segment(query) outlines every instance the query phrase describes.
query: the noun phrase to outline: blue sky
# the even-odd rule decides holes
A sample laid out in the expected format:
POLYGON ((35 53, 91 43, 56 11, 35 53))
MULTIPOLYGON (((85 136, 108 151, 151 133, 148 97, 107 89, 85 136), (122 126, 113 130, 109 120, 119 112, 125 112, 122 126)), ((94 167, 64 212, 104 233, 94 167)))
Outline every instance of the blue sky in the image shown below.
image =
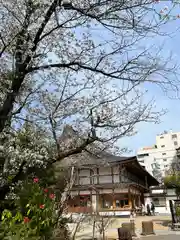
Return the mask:
MULTIPOLYGON (((160 124, 146 123, 138 124, 137 129, 138 133, 132 137, 122 139, 120 143, 123 147, 126 146, 131 150, 132 150, 131 154, 135 154, 138 148, 150 145, 155 144, 155 138, 157 134, 161 133, 165 130, 180 131, 180 98, 172 100, 161 91, 162 90, 156 86, 152 85, 148 86, 149 94, 150 96, 154 96, 156 100, 156 105, 158 109, 166 108, 168 112, 163 116, 162 115, 160 124)), ((162 29, 167 33, 172 33, 173 30, 176 33, 171 34, 171 37, 165 37, 157 38, 156 42, 158 46, 164 41, 164 48, 161 56, 167 56, 167 53, 171 52, 173 55, 175 60, 180 64, 180 30, 176 30, 180 27, 180 19, 178 19, 166 25, 162 29)), ((157 10, 160 10, 166 6, 169 8, 173 5, 168 1, 159 1, 162 2, 157 5, 157 10)), ((180 7, 176 5, 176 9, 172 13, 173 16, 179 14, 180 14, 180 7)))
MULTIPOLYGON (((136 154, 136 151, 141 147, 149 145, 155 144, 155 139, 156 135, 166 130, 167 131, 171 130, 176 131, 180 131, 180 123, 179 119, 180 113, 180 98, 172 100, 170 98, 172 95, 167 96, 160 88, 153 84, 145 86, 148 91, 148 95, 146 100, 154 97, 155 99, 157 109, 156 110, 164 108, 168 109, 166 115, 162 116, 160 120, 161 120, 160 124, 147 123, 143 123, 136 126, 137 134, 131 137, 122 138, 118 145, 123 148, 126 147, 133 152, 129 154, 136 154)), ((164 32, 169 34, 168 36, 160 37, 160 36, 155 39, 150 39, 143 42, 147 47, 153 45, 151 44, 157 45, 157 48, 164 45, 164 47, 161 54, 162 58, 166 58, 171 52, 176 62, 177 61, 180 65, 180 58, 179 60, 180 52, 180 18, 179 18, 164 25, 161 29, 164 32)), ((171 1, 165 1, 161 0, 160 3, 156 4, 156 8, 157 12, 159 12, 166 7, 167 7, 169 11, 172 7, 171 1)), ((93 38, 96 38, 96 42, 103 39, 110 39, 110 35, 102 34, 101 31, 96 29, 93 33, 93 38)), ((177 16, 180 12, 180 6, 177 5, 169 16, 177 16)), ((81 29, 80 28, 80 32, 76 31, 77 35, 81 33, 81 29)))
MULTIPOLYGON (((144 86, 148 89, 148 94, 145 98, 149 99, 153 97, 155 98, 157 110, 159 109, 166 108, 168 112, 161 119, 161 124, 145 123, 139 124, 137 127, 137 132, 136 136, 123 138, 119 143, 119 148, 127 147, 132 150, 131 154, 135 154, 137 150, 141 147, 149 145, 155 144, 155 139, 156 135, 166 130, 180 131, 180 123, 179 119, 180 111, 180 98, 175 100, 170 99, 169 97, 164 94, 162 90, 153 84, 149 84, 144 86)), ((157 45, 157 47, 164 45, 163 52, 162 50, 161 56, 165 58, 169 55, 170 51, 173 55, 175 60, 180 64, 179 55, 180 57, 180 50, 179 45, 180 41, 180 30, 177 30, 178 28, 180 29, 180 18, 172 22, 171 21, 167 24, 162 27, 162 31, 170 34, 170 36, 153 38, 148 40, 144 43, 147 47, 153 44, 157 45)), ((96 42, 100 39, 107 38, 104 40, 108 40, 111 38, 110 35, 106 35, 105 32, 97 31, 96 32, 97 28, 93 33, 93 38, 96 38, 96 42)), ((158 3, 156 7, 158 12, 167 6, 170 9, 172 6, 171 1, 165 1, 161 0, 162 3, 158 3)), ((173 17, 180 13, 180 7, 176 6, 175 10, 172 13, 173 17)), ((76 36, 80 35, 83 31, 80 29, 76 29, 76 36)))

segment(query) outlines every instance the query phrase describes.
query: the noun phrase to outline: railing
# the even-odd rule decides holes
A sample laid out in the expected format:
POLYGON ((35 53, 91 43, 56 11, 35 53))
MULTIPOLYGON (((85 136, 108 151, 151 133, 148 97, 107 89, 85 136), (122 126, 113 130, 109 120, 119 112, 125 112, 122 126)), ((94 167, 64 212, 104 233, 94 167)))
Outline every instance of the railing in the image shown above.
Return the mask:
POLYGON ((68 207, 68 212, 71 213, 91 213, 92 211, 92 207, 86 207, 81 206, 77 207, 68 207))
POLYGON ((100 211, 105 212, 110 212, 121 211, 119 212, 124 211, 128 211, 132 209, 131 207, 132 206, 126 205, 123 207, 109 208, 102 208, 104 207, 100 208, 99 207, 99 212, 102 212, 100 211))
MULTIPOLYGON (((68 208, 67 212, 72 213, 92 213, 92 208, 90 207, 68 207, 68 208)), ((99 211, 107 211, 105 212, 114 211, 124 211, 131 210, 131 207, 128 205, 127 205, 122 208, 111 208, 113 209, 105 208, 100 208, 99 211)))

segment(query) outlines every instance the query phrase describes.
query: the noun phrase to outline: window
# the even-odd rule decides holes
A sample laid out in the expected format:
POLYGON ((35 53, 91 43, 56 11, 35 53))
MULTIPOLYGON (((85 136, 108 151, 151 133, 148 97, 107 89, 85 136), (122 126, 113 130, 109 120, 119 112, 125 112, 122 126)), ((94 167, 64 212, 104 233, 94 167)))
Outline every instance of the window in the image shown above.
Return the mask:
POLYGON ((166 146, 165 145, 161 145, 162 148, 166 146))
POLYGON ((116 202, 116 207, 120 207, 120 201, 118 200, 114 201, 116 202))
POLYGON ((104 195, 100 195, 101 203, 101 207, 107 209, 113 209, 113 202, 115 201, 115 205, 114 207, 117 208, 122 208, 127 205, 128 205, 129 201, 128 203, 128 194, 116 194, 113 196, 109 194, 102 194, 104 195))
POLYGON ((79 205, 84 207, 89 205, 90 200, 90 196, 88 195, 86 196, 80 196, 80 204, 79 205))
POLYGON ((159 206, 160 204, 159 203, 159 199, 158 198, 154 198, 153 201, 155 206, 159 206))
POLYGON ((166 153, 162 153, 162 155, 166 155, 166 153))
POLYGON ((160 136, 160 139, 164 139, 164 136, 160 136))
POLYGON ((141 160, 138 162, 143 163, 144 163, 144 160, 141 160))
POLYGON ((146 156, 149 156, 149 153, 145 153, 147 154, 141 154, 137 155, 138 158, 142 158, 146 156))
POLYGON ((118 194, 114 196, 114 197, 116 208, 122 208, 127 205, 128 205, 128 194, 118 194))
POLYGON ((125 200, 120 200, 120 207, 122 208, 127 205, 128 205, 128 199, 123 199, 125 200))
POLYGON ((172 137, 172 139, 176 139, 177 138, 177 134, 173 134, 172 137))
POLYGON ((163 166, 166 168, 169 166, 167 165, 163 166))
POLYGON ((178 144, 178 142, 176 141, 174 141, 174 145, 177 146, 178 144))
POLYGON ((114 201, 116 202, 116 208, 122 208, 127 205, 128 205, 128 199, 123 199, 125 200, 118 200, 114 201))
POLYGON ((163 159, 164 162, 168 161, 166 160, 168 159, 163 159))
POLYGON ((101 196, 102 208, 106 208, 109 209, 113 208, 113 199, 111 195, 105 194, 101 196))
POLYGON ((166 204, 166 199, 162 197, 158 197, 160 198, 153 198, 153 202, 155 206, 156 207, 161 206, 165 206, 166 204))

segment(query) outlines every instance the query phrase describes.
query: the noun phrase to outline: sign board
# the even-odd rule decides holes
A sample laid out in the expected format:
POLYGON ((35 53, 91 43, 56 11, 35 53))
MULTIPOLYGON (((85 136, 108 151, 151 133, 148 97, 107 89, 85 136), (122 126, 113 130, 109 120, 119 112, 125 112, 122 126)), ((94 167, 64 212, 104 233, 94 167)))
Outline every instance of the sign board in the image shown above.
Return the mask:
POLYGON ((152 192, 150 193, 155 194, 160 194, 164 193, 164 189, 155 189, 150 191, 152 192))
POLYGON ((114 191, 114 193, 128 193, 128 189, 123 188, 125 189, 121 188, 115 188, 114 191))
POLYGON ((113 192, 113 190, 111 189, 103 189, 99 190, 99 193, 102 194, 112 194, 113 192))
POLYGON ((80 194, 78 195, 90 195, 91 192, 89 191, 80 191, 80 194))

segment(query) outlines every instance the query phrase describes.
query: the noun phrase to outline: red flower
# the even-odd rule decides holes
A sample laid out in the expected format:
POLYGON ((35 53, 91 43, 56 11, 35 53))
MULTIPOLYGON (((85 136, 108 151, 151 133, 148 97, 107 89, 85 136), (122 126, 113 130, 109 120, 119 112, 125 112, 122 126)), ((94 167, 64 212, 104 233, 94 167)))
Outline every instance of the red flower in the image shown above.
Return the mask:
POLYGON ((39 207, 40 209, 44 209, 45 205, 43 204, 42 203, 39 207))
POLYGON ((55 198, 55 194, 50 194, 49 197, 50 199, 54 199, 55 198))
POLYGON ((28 217, 24 217, 24 223, 28 223, 30 220, 28 217))
POLYGON ((33 181, 34 183, 38 183, 39 182, 39 178, 34 178, 33 181))
POLYGON ((47 193, 48 193, 48 189, 44 189, 44 192, 47 193))

